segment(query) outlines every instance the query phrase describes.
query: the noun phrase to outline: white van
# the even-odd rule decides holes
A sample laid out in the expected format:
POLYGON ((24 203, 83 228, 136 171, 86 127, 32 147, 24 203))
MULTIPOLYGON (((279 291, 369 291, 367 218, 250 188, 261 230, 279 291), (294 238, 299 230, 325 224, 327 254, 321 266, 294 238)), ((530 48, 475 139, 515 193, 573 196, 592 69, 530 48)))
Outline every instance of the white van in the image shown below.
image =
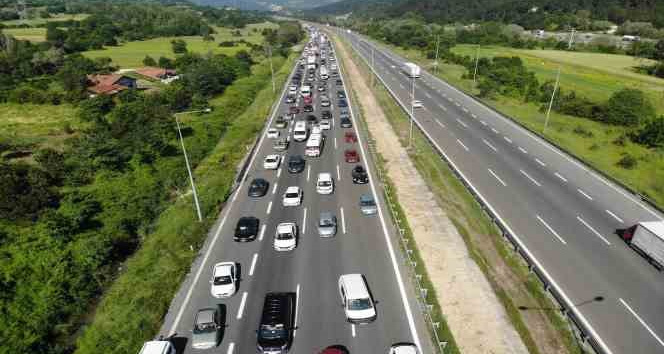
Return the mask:
POLYGON ((338 283, 339 291, 347 320, 352 323, 369 323, 376 319, 376 313, 373 300, 370 294, 365 280, 363 274, 346 274, 340 276, 338 283))
POLYGON ((305 121, 297 121, 294 128, 293 133, 293 139, 296 141, 301 142, 306 140, 308 136, 308 129, 305 121))
POLYGON ((174 345, 170 341, 166 340, 159 340, 157 341, 151 341, 145 342, 139 353, 140 354, 177 354, 174 345))
POLYGON ((320 156, 322 149, 323 139, 321 134, 311 134, 306 144, 305 151, 305 155, 309 157, 316 157, 320 156))

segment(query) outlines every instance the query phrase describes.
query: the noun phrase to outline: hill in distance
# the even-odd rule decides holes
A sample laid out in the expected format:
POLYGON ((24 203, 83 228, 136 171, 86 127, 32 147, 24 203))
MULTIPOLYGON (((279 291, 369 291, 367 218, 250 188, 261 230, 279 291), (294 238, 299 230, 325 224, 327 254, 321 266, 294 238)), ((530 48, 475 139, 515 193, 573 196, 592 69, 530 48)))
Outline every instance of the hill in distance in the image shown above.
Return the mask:
POLYGON ((340 0, 194 0, 194 2, 198 4, 219 7, 226 7, 224 6, 236 7, 245 10, 260 10, 267 11, 280 9, 299 10, 328 5, 336 2, 340 0))

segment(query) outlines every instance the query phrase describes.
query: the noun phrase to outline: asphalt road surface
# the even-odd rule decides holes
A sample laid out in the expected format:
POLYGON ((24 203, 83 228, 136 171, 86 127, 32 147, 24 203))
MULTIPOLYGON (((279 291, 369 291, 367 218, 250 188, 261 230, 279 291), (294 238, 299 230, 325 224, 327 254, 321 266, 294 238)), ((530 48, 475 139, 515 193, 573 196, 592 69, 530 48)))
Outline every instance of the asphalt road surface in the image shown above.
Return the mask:
POLYGON ((599 344, 609 353, 664 353, 664 286, 663 275, 619 238, 614 231, 642 221, 661 220, 662 216, 629 192, 610 182, 541 139, 430 74, 423 72, 421 78, 411 79, 400 70, 406 60, 361 36, 339 31, 351 41, 354 49, 369 65, 373 61, 378 75, 395 94, 402 105, 410 109, 410 94, 414 84, 415 99, 422 101, 423 107, 414 109, 415 118, 426 132, 527 247, 576 307, 582 319, 590 325, 599 344))
MULTIPOLYGON (((306 159, 306 167, 302 173, 290 174, 286 168, 287 156, 295 154, 304 155, 304 144, 292 141, 293 121, 284 129, 280 129, 280 136, 291 135, 290 149, 282 153, 284 161, 278 170, 264 170, 263 157, 276 153, 273 149, 274 139, 262 138, 243 182, 222 212, 192 269, 173 302, 161 331, 163 335, 176 334, 186 353, 256 353, 256 336, 265 294, 274 291, 296 292, 297 296, 296 331, 290 353, 317 353, 328 345, 344 345, 353 353, 386 353, 391 344, 404 341, 418 343, 424 353, 432 352, 426 326, 415 300, 415 294, 398 247, 398 242, 382 200, 378 198, 380 215, 364 216, 359 211, 359 196, 364 193, 377 194, 373 170, 369 169, 371 184, 352 184, 351 169, 355 164, 345 163, 343 152, 348 148, 356 149, 360 156, 360 163, 370 168, 363 142, 349 144, 344 141, 344 131, 356 131, 356 123, 351 130, 340 128, 336 94, 344 86, 336 86, 336 77, 323 82, 317 78, 314 83, 324 82, 332 102, 333 128, 324 132, 325 140, 322 157, 306 159), (346 322, 337 286, 339 275, 348 273, 363 273, 375 298, 378 317, 372 324, 356 326, 346 322), (192 350, 190 338, 194 316, 197 309, 220 305, 224 305, 226 327, 221 344, 212 350, 192 350), (223 261, 237 262, 241 268, 239 290, 230 299, 216 299, 210 295, 210 281, 213 264, 223 261), (283 222, 296 222, 299 229, 298 247, 292 252, 278 252, 273 249, 273 238, 277 224, 283 222), (233 241, 234 227, 241 216, 254 216, 260 219, 260 235, 254 242, 238 243, 233 241), (317 220, 320 211, 331 211, 338 218, 338 232, 334 238, 320 238, 317 233, 317 220), (297 207, 282 207, 282 195, 288 186, 300 186, 304 192, 303 204, 297 207), (335 190, 332 195, 318 195, 315 188, 316 177, 319 172, 329 172, 334 176, 335 190), (261 177, 270 182, 268 194, 259 198, 247 197, 249 181, 261 177)), ((281 99, 268 124, 272 124, 275 116, 286 113, 290 104, 285 104, 285 87, 281 99)), ((315 115, 320 118, 320 91, 314 92, 315 115)), ((306 114, 299 113, 295 120, 303 120, 306 114)), ((298 107, 304 106, 298 94, 298 107)))

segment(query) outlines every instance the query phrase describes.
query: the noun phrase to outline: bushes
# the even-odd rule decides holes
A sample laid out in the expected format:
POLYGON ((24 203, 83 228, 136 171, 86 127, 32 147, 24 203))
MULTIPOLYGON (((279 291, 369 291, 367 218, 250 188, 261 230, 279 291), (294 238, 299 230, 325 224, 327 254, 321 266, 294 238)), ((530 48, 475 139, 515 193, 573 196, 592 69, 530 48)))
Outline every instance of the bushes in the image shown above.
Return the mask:
POLYGON ((642 91, 635 89, 627 88, 613 94, 607 103, 603 121, 610 124, 632 127, 635 127, 645 122, 649 121, 655 117, 655 112, 654 108, 642 91))
POLYGON ((644 127, 634 134, 633 141, 640 144, 653 148, 660 148, 664 147, 664 116, 660 116, 660 117, 647 123, 644 127))

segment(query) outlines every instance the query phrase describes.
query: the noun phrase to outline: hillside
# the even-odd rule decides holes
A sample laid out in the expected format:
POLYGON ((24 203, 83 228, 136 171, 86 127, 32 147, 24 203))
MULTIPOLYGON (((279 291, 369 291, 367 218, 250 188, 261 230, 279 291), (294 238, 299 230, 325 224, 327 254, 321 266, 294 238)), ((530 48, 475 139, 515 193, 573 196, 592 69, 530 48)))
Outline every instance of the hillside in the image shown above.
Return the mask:
POLYGON ((196 4, 218 7, 230 6, 234 7, 238 7, 244 10, 274 10, 280 7, 288 9, 306 9, 318 6, 324 6, 335 3, 340 0, 319 0, 315 1, 307 0, 272 0, 268 1, 258 0, 194 0, 196 4))

